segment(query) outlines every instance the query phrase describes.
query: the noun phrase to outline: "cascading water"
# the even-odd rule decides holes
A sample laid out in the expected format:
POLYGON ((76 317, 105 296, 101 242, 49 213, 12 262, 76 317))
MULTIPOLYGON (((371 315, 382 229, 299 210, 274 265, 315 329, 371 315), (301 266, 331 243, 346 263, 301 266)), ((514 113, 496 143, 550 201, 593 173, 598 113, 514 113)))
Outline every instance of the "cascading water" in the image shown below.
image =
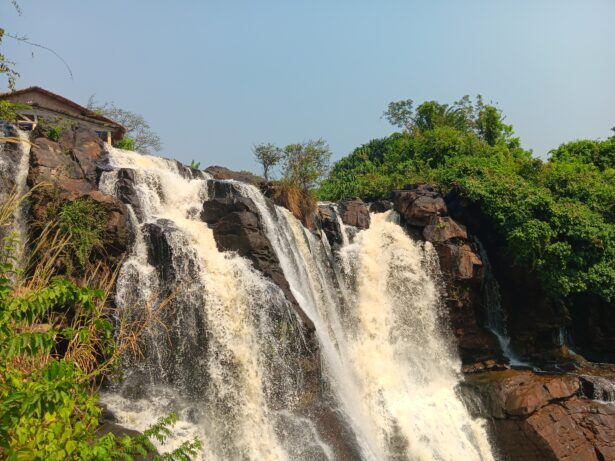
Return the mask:
POLYGON ((114 392, 105 396, 103 401, 117 416, 120 423, 142 430, 155 421, 157 417, 174 410, 180 417, 179 432, 184 438, 198 435, 206 444, 202 459, 326 459, 329 452, 310 425, 285 411, 277 412, 272 408, 270 394, 281 395, 284 400, 291 401, 297 397, 290 378, 271 382, 269 370, 285 360, 266 313, 271 309, 288 312, 290 308, 280 289, 252 268, 248 261, 232 253, 219 253, 211 230, 198 218, 203 202, 207 197, 207 178, 194 176, 191 172, 172 161, 109 148, 109 161, 112 171, 104 173, 100 183, 101 190, 114 195, 119 193, 118 179, 128 174, 133 180, 135 242, 132 253, 121 269, 117 284, 117 302, 120 310, 145 309, 150 301, 164 295, 170 296, 169 307, 160 314, 167 328, 151 326, 145 339, 143 360, 128 361, 124 382, 114 392), (303 434, 282 440, 276 428, 280 421, 294 423, 303 434))
POLYGON ((534 368, 530 364, 522 360, 515 352, 512 347, 507 325, 508 322, 507 317, 501 302, 500 291, 498 283, 493 274, 489 259, 485 250, 481 243, 477 241, 478 246, 481 258, 484 264, 485 274, 485 299, 487 319, 486 323, 486 327, 494 334, 497 339, 503 354, 509 361, 512 366, 525 367, 534 368))
MULTIPOLYGON (((12 194, 22 197, 27 191, 27 178, 29 165, 30 151, 31 147, 28 134, 20 130, 16 130, 12 127, 8 125, 1 125, 0 121, 0 135, 20 139, 20 143, 6 142, 0 142, 0 201, 3 202, 12 194)), ((9 231, 15 234, 17 238, 18 249, 16 248, 18 254, 17 259, 20 260, 19 254, 23 251, 27 234, 23 217, 23 205, 18 205, 15 210, 13 222, 9 231)))
MULTIPOLYGON (((117 285, 117 305, 129 317, 168 296, 168 304, 158 315, 165 327, 151 326, 147 331, 141 360, 127 359, 125 379, 102 398, 121 424, 141 430, 171 410, 179 414, 179 433, 170 448, 197 434, 206 444, 202 459, 304 460, 335 459, 334 451, 322 441, 310 414, 298 414, 293 403, 300 399, 295 370, 288 370, 285 353, 270 312, 292 316, 291 307, 280 289, 233 252, 218 252, 212 231, 198 218, 203 201, 208 198, 208 180, 171 161, 108 148, 110 170, 101 175, 100 190, 119 197, 126 193, 124 179, 131 178, 130 212, 134 235, 133 250, 121 269, 117 285)), ((271 206, 256 188, 237 182, 232 186, 256 204, 263 228, 274 249, 294 297, 315 326, 322 362, 323 383, 333 396, 333 410, 349 428, 362 460, 408 459, 413 460, 493 460, 483 421, 472 418, 455 392, 460 378, 460 364, 446 338, 440 307, 437 264, 432 246, 411 240, 394 220, 393 212, 372 216, 372 227, 354 234, 352 243, 345 239, 335 255, 324 236, 317 237, 283 208, 271 206)))
POLYGON ((283 209, 268 207, 262 195, 251 186, 244 186, 244 193, 255 201, 261 213, 268 235, 276 250, 286 277, 297 300, 314 323, 321 345, 326 376, 335 392, 341 407, 357 436, 365 458, 428 460, 493 460, 485 427, 481 421, 472 418, 456 394, 456 387, 460 380, 460 361, 456 359, 441 329, 441 314, 435 273, 437 265, 433 249, 410 239, 394 221, 392 213, 373 215, 370 228, 357 234, 353 244, 344 246, 341 251, 346 282, 343 287, 336 287, 332 264, 335 260, 325 246, 283 209))

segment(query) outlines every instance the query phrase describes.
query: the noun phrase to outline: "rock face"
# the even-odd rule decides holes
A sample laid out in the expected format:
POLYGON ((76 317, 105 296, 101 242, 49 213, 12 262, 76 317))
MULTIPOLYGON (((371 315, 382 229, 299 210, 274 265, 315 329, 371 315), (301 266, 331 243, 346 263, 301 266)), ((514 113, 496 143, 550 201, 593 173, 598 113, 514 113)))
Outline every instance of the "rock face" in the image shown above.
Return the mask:
POLYGON ((427 184, 419 184, 410 186, 403 190, 397 190, 393 192, 393 200, 394 208, 405 219, 408 224, 415 226, 424 227, 431 223, 434 218, 447 213, 447 209, 444 200, 436 190, 434 186, 427 184))
POLYGON ((478 253, 474 242, 469 239, 466 228, 448 215, 447 207, 442 197, 433 186, 426 184, 417 184, 393 192, 393 206, 410 232, 432 243, 436 249, 446 284, 446 303, 452 328, 457 340, 459 351, 464 364, 480 368, 496 366, 503 359, 496 338, 485 327, 485 295, 483 263, 478 253))
POLYGON ((336 248, 342 245, 343 241, 342 232, 334 206, 331 204, 319 204, 317 210, 317 220, 329 243, 332 247, 336 248))
POLYGON ((561 461, 601 461, 615 459, 615 405, 585 398, 582 391, 582 378, 575 375, 538 375, 532 371, 508 370, 499 372, 489 372, 466 376, 465 391, 484 402, 481 409, 476 409, 477 413, 490 419, 492 432, 503 459, 509 461, 540 461, 544 460, 561 461))
POLYGON ((30 156, 30 167, 28 175, 28 187, 37 187, 33 194, 34 201, 31 213, 34 220, 45 216, 46 207, 50 205, 50 200, 70 201, 82 198, 88 198, 99 204, 106 212, 107 219, 104 232, 104 249, 99 256, 112 266, 116 264, 127 248, 129 236, 126 220, 126 210, 122 203, 98 190, 98 180, 105 167, 104 152, 102 142, 94 132, 84 128, 65 129, 58 142, 43 138, 37 138, 32 145, 30 156))
POLYGON ((355 227, 359 229, 365 229, 369 228, 370 220, 369 211, 366 204, 360 199, 355 199, 351 200, 341 201, 339 204, 339 212, 343 223, 347 225, 355 227))
POLYGON ((295 299, 285 278, 274 250, 264 231, 257 208, 252 199, 242 197, 239 192, 232 183, 213 180, 209 182, 210 195, 211 199, 204 202, 201 218, 207 223, 213 231, 218 248, 222 251, 235 251, 239 254, 251 260, 256 268, 274 281, 282 290, 295 309, 304 324, 308 329, 313 330, 314 326, 299 306, 295 299))
POLYGON ((573 349, 595 360, 607 359, 609 348, 612 352, 615 360, 615 341, 610 341, 610 347, 608 338, 615 339, 615 331, 607 332, 609 322, 600 314, 603 312, 598 303, 588 300, 578 303, 579 318, 573 322, 571 311, 564 303, 555 303, 548 298, 542 289, 535 274, 514 264, 511 255, 506 250, 505 242, 501 239, 489 220, 483 214, 478 206, 467 201, 454 187, 446 197, 445 201, 450 216, 466 225, 469 232, 479 238, 489 256, 494 277, 498 281, 501 297, 501 304, 508 317, 508 330, 514 349, 521 355, 537 362, 558 361, 563 359, 560 334, 563 328, 570 326, 584 330, 583 334, 573 334, 573 337, 586 338, 587 347, 577 349, 576 338, 573 349), (600 318, 598 328, 588 327, 589 318, 600 318))
POLYGON ((391 201, 387 200, 377 200, 379 201, 372 202, 369 206, 369 211, 373 213, 382 213, 392 209, 393 208, 393 204, 391 201))
POLYGON ((204 171, 209 174, 215 179, 220 180, 234 180, 247 183, 252 185, 259 186, 265 183, 264 179, 249 172, 243 171, 239 172, 231 170, 227 168, 220 166, 208 166, 204 171))

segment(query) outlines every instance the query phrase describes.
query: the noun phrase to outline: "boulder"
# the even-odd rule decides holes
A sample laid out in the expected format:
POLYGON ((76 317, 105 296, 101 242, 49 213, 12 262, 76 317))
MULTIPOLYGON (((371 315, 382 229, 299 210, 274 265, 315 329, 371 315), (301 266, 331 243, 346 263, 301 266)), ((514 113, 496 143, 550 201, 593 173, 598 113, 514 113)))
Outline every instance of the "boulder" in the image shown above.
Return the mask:
POLYGON ((423 235, 426 240, 432 242, 445 242, 454 239, 468 240, 468 235, 465 226, 459 224, 450 217, 445 217, 435 216, 430 224, 427 225, 423 230, 423 235))
POLYGON ((338 206, 340 215, 343 223, 350 226, 353 226, 359 229, 365 229, 369 228, 370 220, 369 211, 366 204, 362 200, 357 198, 357 199, 341 201, 338 206))
POLYGON ((447 211, 446 205, 443 198, 438 193, 434 186, 427 184, 410 185, 407 189, 393 191, 393 207, 409 225, 422 227, 428 225, 432 220, 434 216, 446 215, 447 211))
POLYGON ((473 249, 466 243, 460 245, 452 243, 447 243, 436 247, 440 259, 440 263, 442 270, 458 280, 468 280, 481 281, 483 278, 483 264, 480 258, 473 249))
POLYGON ((234 180, 258 186, 265 183, 265 180, 261 177, 255 175, 247 171, 243 171, 237 172, 221 166, 208 166, 204 171, 210 174, 214 179, 219 180, 234 180))
POLYGON ((393 203, 389 200, 377 200, 379 201, 372 202, 369 206, 369 211, 372 213, 382 213, 390 210, 393 209, 393 203))
POLYGON ((323 232, 324 232, 329 244, 333 247, 339 247, 343 242, 342 230, 337 218, 336 212, 333 204, 324 203, 318 205, 317 212, 317 219, 323 232))
POLYGON ((466 376, 463 394, 469 390, 482 404, 477 411, 485 417, 490 418, 492 432, 503 459, 511 461, 537 461, 541 460, 568 461, 576 460, 599 461, 615 458, 615 406, 582 397, 580 378, 575 375, 556 375, 538 374, 528 370, 507 370, 499 372, 489 372, 466 376))

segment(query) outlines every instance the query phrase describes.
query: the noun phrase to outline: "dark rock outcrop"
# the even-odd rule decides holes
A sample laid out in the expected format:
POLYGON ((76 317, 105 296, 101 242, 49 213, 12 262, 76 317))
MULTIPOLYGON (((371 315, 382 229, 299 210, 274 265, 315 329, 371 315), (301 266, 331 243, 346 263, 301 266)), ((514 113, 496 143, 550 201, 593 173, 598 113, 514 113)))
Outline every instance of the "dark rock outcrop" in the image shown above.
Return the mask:
POLYGON ((370 219, 368 207, 362 200, 357 198, 352 200, 341 201, 338 206, 341 219, 344 224, 355 227, 359 229, 368 229, 370 224, 370 219))
POLYGON ((33 143, 30 154, 30 166, 28 176, 28 187, 36 187, 33 196, 33 205, 30 213, 33 220, 46 217, 48 207, 53 202, 62 202, 85 198, 93 200, 105 211, 106 219, 103 239, 104 247, 98 256, 112 266, 116 264, 126 250, 130 236, 126 220, 126 211, 124 205, 113 197, 98 191, 98 182, 101 172, 106 170, 104 148, 102 142, 94 131, 83 128, 65 129, 58 142, 45 138, 37 138, 33 143))
POLYGON ((210 174, 214 179, 221 180, 234 180, 247 183, 252 185, 259 186, 265 183, 265 180, 261 177, 255 175, 250 172, 244 171, 237 172, 221 166, 208 166, 204 171, 210 174))
MULTIPOLYGON (((564 303, 552 301, 544 292, 536 275, 527 269, 514 264, 513 257, 507 249, 506 243, 494 227, 491 221, 482 213, 480 206, 465 199, 458 189, 454 188, 447 195, 445 200, 448 211, 452 218, 465 224, 469 233, 479 238, 489 256, 494 277, 498 282, 502 306, 508 319, 508 332, 515 350, 522 355, 536 362, 557 361, 564 359, 559 337, 562 329, 572 324, 576 326, 584 325, 581 318, 573 323, 570 310, 564 303)), ((592 350, 599 341, 592 338, 609 337, 609 333, 602 337, 596 329, 590 333, 586 330, 587 334, 581 335, 587 339, 587 349, 575 350, 584 354, 592 350)), ((583 313, 580 317, 587 319, 600 309, 596 303, 584 302, 578 307, 583 313)), ((615 342, 610 345, 615 360, 615 342)), ((603 354, 595 354, 595 358, 605 358, 603 354)), ((597 328, 602 331, 606 327, 602 326, 597 328)), ((604 319, 599 313, 597 317, 604 319)))
POLYGON ((204 202, 201 217, 210 227, 213 231, 218 248, 222 251, 234 251, 252 261, 254 266, 281 288, 287 298, 291 303, 302 322, 310 331, 315 327, 297 303, 281 268, 276 254, 263 228, 257 208, 252 199, 243 197, 231 182, 223 182, 213 180, 209 185, 211 199, 204 202))
POLYGON ((338 218, 333 204, 319 204, 317 210, 317 220, 329 243, 333 247, 338 247, 342 245, 343 241, 341 226, 339 224, 338 218))
POLYGON ((401 190, 397 190, 393 192, 393 200, 394 208, 405 220, 410 225, 422 227, 432 223, 434 217, 445 215, 447 210, 444 200, 433 185, 426 184, 409 185, 407 189, 401 190))
POLYGON ((499 372, 489 372, 466 376, 465 391, 482 402, 482 406, 475 409, 477 413, 490 419, 490 426, 503 461, 540 461, 544 460, 559 461, 601 461, 615 459, 615 406, 583 397, 581 378, 575 375, 539 375, 531 371, 507 370, 499 372))
POLYGON ((369 206, 369 211, 373 213, 382 213, 390 210, 393 209, 393 204, 391 201, 387 200, 377 200, 379 201, 372 202, 369 206))

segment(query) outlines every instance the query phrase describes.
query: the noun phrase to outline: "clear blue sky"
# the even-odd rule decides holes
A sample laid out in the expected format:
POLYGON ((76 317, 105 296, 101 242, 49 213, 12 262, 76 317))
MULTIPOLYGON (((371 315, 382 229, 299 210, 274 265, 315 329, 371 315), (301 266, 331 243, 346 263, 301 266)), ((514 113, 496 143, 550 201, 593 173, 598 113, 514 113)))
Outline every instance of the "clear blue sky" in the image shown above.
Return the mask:
POLYGON ((91 94, 143 114, 164 142, 163 154, 187 162, 194 158, 204 165, 221 164, 237 169, 256 169, 251 157, 251 144, 264 141, 282 144, 323 136, 330 144, 336 159, 372 138, 386 135, 393 130, 380 116, 389 101, 400 99, 452 101, 465 94, 480 93, 503 109, 527 148, 542 156, 564 140, 606 137, 615 123, 615 0, 267 0, 147 1, 21 0, 23 15, 19 18, 7 0, 0 0, 0 25, 55 49, 68 61, 75 75, 71 81, 60 61, 47 53, 5 40, 4 53, 15 60, 22 75, 18 86, 40 85, 83 104, 91 94))

